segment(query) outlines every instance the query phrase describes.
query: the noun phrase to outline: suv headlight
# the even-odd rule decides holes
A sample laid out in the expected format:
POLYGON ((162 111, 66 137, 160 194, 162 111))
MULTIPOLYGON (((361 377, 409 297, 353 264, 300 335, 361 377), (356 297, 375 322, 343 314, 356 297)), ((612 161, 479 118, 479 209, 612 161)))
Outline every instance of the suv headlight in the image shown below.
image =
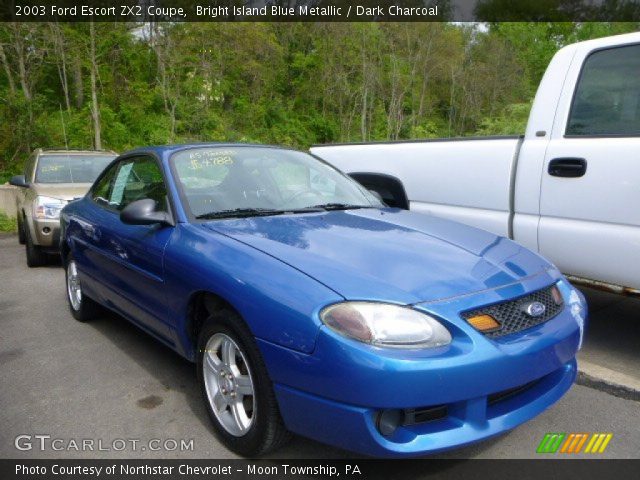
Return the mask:
POLYGON ((368 302, 345 302, 326 307, 320 313, 321 321, 330 328, 343 335, 375 346, 395 348, 431 348, 450 344, 452 339, 450 332, 440 323, 432 317, 411 308, 389 304, 368 302))
POLYGON ((68 203, 64 200, 45 196, 37 196, 34 208, 34 215, 36 219, 59 219, 61 210, 68 203))

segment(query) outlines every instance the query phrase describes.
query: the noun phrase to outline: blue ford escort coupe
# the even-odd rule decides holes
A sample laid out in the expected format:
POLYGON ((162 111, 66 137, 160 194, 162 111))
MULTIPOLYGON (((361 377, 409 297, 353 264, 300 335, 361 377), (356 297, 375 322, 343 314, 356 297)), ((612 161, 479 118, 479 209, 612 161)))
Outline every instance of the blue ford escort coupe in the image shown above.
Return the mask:
POLYGON ((245 456, 257 456, 280 446, 292 432, 356 452, 377 456, 409 456, 456 447, 504 432, 536 416, 563 396, 576 378, 576 354, 582 340, 586 311, 584 299, 551 263, 510 240, 468 226, 385 206, 378 196, 319 159, 300 151, 255 145, 199 144, 137 149, 120 156, 108 166, 85 197, 67 205, 62 211, 62 250, 70 311, 78 321, 90 320, 102 306, 115 311, 196 364, 203 396, 216 433, 228 448, 245 456))

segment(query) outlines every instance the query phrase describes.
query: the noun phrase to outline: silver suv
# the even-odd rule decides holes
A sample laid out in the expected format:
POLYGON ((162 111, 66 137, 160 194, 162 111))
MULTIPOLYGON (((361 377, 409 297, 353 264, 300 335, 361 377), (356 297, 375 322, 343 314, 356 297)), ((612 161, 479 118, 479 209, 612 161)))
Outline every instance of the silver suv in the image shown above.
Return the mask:
POLYGON ((59 245, 59 217, 61 209, 71 200, 84 196, 95 179, 118 154, 110 151, 52 150, 37 149, 30 156, 25 165, 24 174, 11 177, 10 184, 20 187, 16 196, 19 242, 26 245, 27 264, 30 268, 46 264, 48 253, 57 253, 59 245))

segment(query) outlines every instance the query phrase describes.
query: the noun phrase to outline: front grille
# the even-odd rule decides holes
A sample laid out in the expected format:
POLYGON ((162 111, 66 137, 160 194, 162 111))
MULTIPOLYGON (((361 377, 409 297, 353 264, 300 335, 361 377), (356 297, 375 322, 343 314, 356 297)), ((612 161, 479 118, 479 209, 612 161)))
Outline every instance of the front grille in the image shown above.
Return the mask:
POLYGON ((535 385, 539 381, 536 380, 523 385, 506 390, 489 395, 487 400, 489 406, 517 395, 524 392, 535 385))
POLYGON ((446 405, 437 405, 439 406, 426 407, 411 409, 404 409, 404 416, 403 425, 408 426, 446 418, 448 410, 446 405))
POLYGON ((495 338, 519 332, 543 323, 555 317, 561 310, 563 306, 555 303, 551 291, 555 285, 537 291, 522 297, 502 303, 495 304, 478 309, 462 313, 462 317, 466 320, 472 317, 480 315, 490 315, 500 324, 500 328, 483 333, 488 337, 495 338), (545 306, 545 310, 543 314, 539 316, 532 316, 526 313, 525 308, 532 302, 540 302, 545 306))

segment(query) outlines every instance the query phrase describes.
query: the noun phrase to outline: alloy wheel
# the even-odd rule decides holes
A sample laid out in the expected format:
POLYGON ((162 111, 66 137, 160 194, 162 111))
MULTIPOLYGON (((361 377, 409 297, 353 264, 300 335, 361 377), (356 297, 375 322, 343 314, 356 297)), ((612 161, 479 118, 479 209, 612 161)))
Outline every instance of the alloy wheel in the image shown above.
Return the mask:
POLYGON ((217 420, 226 431, 233 436, 240 437, 246 434, 253 424, 255 415, 255 403, 254 386, 246 355, 234 340, 224 333, 216 333, 208 341, 202 358, 204 379, 207 396, 212 410, 217 420))
POLYGON ((68 264, 67 269, 67 289, 69 298, 71 305, 74 310, 79 311, 81 307, 82 297, 82 293, 76 265, 75 261, 71 260, 68 264))

